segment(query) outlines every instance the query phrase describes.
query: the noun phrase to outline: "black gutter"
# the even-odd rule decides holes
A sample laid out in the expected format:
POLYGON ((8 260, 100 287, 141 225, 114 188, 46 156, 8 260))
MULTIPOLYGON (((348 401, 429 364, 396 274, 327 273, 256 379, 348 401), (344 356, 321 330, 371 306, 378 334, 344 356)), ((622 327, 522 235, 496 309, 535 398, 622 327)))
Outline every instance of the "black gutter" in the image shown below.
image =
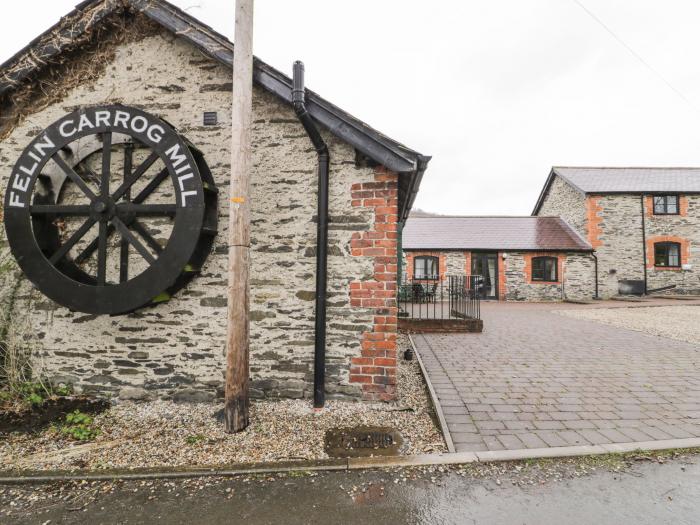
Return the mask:
POLYGON ((295 112, 311 141, 318 155, 318 202, 317 225, 316 268, 315 342, 314 359, 314 408, 323 408, 325 400, 325 373, 327 266, 328 226, 329 165, 330 159, 328 148, 306 107, 305 100, 304 77, 304 67, 302 61, 296 61, 293 66, 293 80, 292 101, 295 112))
POLYGON ((404 197, 403 205, 400 208, 400 213, 399 222, 403 222, 408 219, 409 214, 418 192, 422 179, 424 173, 427 168, 428 164, 432 157, 422 155, 418 155, 416 160, 417 164, 416 168, 411 177, 408 188, 404 197))
POLYGON ((644 277, 644 295, 647 295, 648 291, 648 281, 646 243, 645 220, 645 215, 644 194, 640 195, 641 209, 641 218, 642 240, 643 265, 644 277))

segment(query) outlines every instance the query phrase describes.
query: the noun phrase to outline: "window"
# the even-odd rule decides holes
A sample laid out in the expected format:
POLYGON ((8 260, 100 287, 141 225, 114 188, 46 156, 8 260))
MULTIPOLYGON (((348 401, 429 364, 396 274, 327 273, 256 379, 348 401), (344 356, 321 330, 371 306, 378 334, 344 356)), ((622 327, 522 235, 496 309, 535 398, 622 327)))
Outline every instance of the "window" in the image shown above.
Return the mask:
POLYGON ((558 278, 558 257, 534 257, 532 260, 532 281, 557 282, 558 278))
POLYGON ((680 267, 680 244, 672 242, 663 242, 654 244, 654 265, 658 267, 680 267))
POLYGON ((674 215, 679 213, 678 208, 678 195, 658 195, 653 197, 653 213, 656 215, 674 215))
POLYGON ((439 274, 438 267, 439 258, 434 256, 419 256, 414 258, 414 279, 437 279, 439 274))

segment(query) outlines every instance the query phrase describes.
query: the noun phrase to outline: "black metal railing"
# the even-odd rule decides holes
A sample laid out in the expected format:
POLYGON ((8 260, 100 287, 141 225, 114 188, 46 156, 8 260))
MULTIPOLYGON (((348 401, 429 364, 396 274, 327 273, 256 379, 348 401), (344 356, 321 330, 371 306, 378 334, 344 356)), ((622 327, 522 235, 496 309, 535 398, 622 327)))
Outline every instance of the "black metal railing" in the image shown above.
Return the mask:
POLYGON ((462 276, 448 276, 442 279, 438 277, 432 278, 404 278, 399 285, 397 298, 399 311, 399 317, 418 319, 480 319, 480 284, 483 279, 479 276, 464 275, 462 276))

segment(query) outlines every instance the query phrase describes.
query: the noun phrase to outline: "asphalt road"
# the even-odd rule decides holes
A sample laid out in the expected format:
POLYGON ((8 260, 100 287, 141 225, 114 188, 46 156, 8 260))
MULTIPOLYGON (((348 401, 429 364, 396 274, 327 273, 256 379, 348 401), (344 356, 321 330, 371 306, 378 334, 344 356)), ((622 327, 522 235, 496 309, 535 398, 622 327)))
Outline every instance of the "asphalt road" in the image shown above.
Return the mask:
POLYGON ((552 466, 534 470, 527 466, 492 467, 490 471, 471 473, 456 469, 437 469, 326 473, 315 475, 301 473, 281 478, 277 477, 172 481, 63 484, 0 488, 0 524, 57 524, 61 523, 120 524, 164 523, 173 524, 222 524, 226 523, 265 524, 393 524, 416 523, 445 524, 639 524, 694 524, 700 522, 700 466, 696 463, 697 455, 680 460, 631 462, 623 472, 598 468, 591 470, 552 466))

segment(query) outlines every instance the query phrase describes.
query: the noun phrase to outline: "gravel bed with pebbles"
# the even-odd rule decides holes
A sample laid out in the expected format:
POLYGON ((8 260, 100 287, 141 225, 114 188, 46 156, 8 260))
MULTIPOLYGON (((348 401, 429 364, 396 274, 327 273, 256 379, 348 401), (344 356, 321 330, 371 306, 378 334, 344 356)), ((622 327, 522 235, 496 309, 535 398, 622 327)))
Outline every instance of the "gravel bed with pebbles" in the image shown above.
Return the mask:
POLYGON ((573 318, 595 321, 626 329, 643 332, 658 336, 691 343, 700 343, 700 306, 690 305, 681 305, 677 306, 642 307, 624 308, 608 308, 565 310, 559 310, 555 312, 573 318))
MULTIPOLYGON (((283 461, 327 458, 324 448, 324 434, 330 428, 366 425, 392 427, 400 432, 404 440, 404 454, 444 452, 447 448, 432 416, 432 408, 418 363, 400 360, 398 375, 398 400, 393 403, 366 403, 329 400, 321 413, 314 413, 309 400, 256 401, 251 403, 250 426, 245 432, 227 435, 216 415, 221 409, 221 403, 178 404, 168 401, 159 401, 139 403, 124 402, 95 417, 94 423, 101 433, 91 444, 86 445, 70 440, 51 428, 33 434, 15 433, 0 437, 0 470, 94 469, 225 465, 235 463, 283 461)), ((399 340, 399 349, 408 347, 407 337, 399 340)))

